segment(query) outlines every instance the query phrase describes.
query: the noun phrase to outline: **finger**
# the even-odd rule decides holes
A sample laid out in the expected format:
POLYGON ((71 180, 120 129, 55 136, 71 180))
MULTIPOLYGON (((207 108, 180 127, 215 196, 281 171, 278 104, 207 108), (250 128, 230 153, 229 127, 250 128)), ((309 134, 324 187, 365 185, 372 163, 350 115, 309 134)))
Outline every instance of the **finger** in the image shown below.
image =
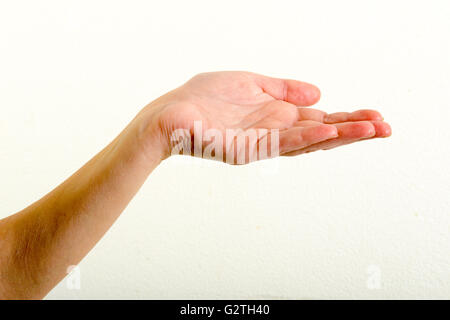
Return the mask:
POLYGON ((391 130, 390 125, 382 121, 363 121, 359 122, 351 122, 338 124, 334 125, 338 128, 339 137, 337 138, 315 144, 307 147, 303 149, 284 154, 286 156, 293 156, 309 152, 320 150, 326 150, 356 142, 369 139, 381 137, 387 137, 391 135, 391 130))
POLYGON ((380 121, 384 119, 379 112, 375 110, 363 109, 362 110, 358 110, 354 112, 340 112, 329 114, 324 116, 323 122, 328 124, 344 122, 353 121, 366 121, 364 120, 380 121))
POLYGON ((310 120, 318 122, 323 122, 324 119, 327 114, 326 112, 316 109, 312 108, 308 108, 298 107, 297 109, 298 113, 298 117, 299 121, 306 120, 310 120))
POLYGON ((300 106, 309 106, 318 102, 320 98, 320 90, 315 86, 308 83, 295 80, 273 78, 254 74, 257 83, 263 91, 278 100, 282 100, 300 106))
POLYGON ((315 126, 323 124, 322 122, 310 120, 300 120, 302 121, 297 121, 293 123, 293 126, 298 127, 304 127, 315 126))
POLYGON ((375 135, 363 138, 358 138, 339 141, 338 139, 332 139, 335 141, 329 141, 329 143, 325 143, 320 146, 320 143, 315 145, 310 148, 305 148, 304 152, 309 152, 321 150, 329 150, 338 147, 350 144, 357 142, 368 140, 376 138, 382 138, 387 137, 391 135, 391 131, 390 126, 386 123, 377 120, 378 124, 372 123, 375 127, 376 131, 375 135))
POLYGON ((304 108, 301 107, 297 108, 299 121, 306 120, 311 120, 331 124, 342 122, 357 121, 364 121, 368 120, 373 121, 379 121, 384 119, 379 112, 374 110, 365 109, 359 110, 352 112, 341 112, 329 114, 323 111, 317 109, 309 108, 304 108))
POLYGON ((391 136, 392 132, 392 130, 389 124, 383 121, 372 121, 372 125, 373 124, 376 131, 375 137, 380 138, 385 138, 391 136))
POLYGON ((321 124, 317 126, 305 127, 293 127, 289 129, 279 132, 279 150, 280 154, 282 154, 307 147, 307 146, 311 145, 330 139, 338 137, 338 132, 336 127, 332 125, 327 125, 321 124))

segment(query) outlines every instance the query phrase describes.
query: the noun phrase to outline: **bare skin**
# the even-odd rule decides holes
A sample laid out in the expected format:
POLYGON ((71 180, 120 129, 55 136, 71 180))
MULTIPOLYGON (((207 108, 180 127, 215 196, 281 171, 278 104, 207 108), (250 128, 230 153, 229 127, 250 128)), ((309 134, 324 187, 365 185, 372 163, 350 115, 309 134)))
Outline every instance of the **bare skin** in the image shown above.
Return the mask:
POLYGON ((279 152, 281 156, 293 156, 313 151, 332 148, 359 141, 390 136, 391 130, 378 111, 366 110, 328 114, 323 111, 305 107, 315 104, 320 99, 320 92, 315 86, 298 81, 277 79, 246 72, 219 72, 199 74, 185 84, 147 105, 123 131, 104 149, 64 182, 44 197, 23 210, 0 221, 0 299, 41 299, 65 277, 69 266, 78 264, 108 230, 158 164, 172 154, 174 144, 171 138, 175 129, 185 129, 189 132, 194 132, 194 121, 202 121, 202 131, 213 128, 225 133, 226 129, 279 129, 279 152))

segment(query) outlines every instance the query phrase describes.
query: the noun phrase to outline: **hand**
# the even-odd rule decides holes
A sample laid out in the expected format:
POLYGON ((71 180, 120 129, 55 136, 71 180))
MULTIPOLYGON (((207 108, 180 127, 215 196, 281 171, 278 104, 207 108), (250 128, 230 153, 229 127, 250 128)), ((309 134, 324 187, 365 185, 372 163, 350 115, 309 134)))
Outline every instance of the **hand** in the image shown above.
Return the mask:
POLYGON ((306 108, 319 100, 320 91, 312 85, 292 80, 281 80, 244 72, 217 72, 198 75, 182 86, 156 100, 146 107, 119 136, 74 174, 47 195, 18 213, 0 221, 0 276, 0 292, 0 299, 43 298, 67 273, 67 267, 80 261, 111 226, 159 162, 170 155, 178 144, 174 144, 173 133, 180 129, 190 135, 188 142, 199 142, 201 155, 230 163, 244 163, 265 158, 258 155, 265 142, 279 142, 279 154, 289 156, 322 149, 327 149, 365 139, 390 136, 390 128, 376 111, 362 110, 351 113, 337 113, 328 115, 322 111, 306 108), (214 142, 228 139, 226 132, 231 129, 243 129, 236 138, 232 138, 233 154, 235 161, 228 162, 230 147, 227 140, 222 146, 224 153, 218 158, 220 147, 208 154, 209 146, 201 137, 215 131, 214 142), (246 134, 253 130, 257 131, 257 139, 252 139, 246 134), (195 121, 200 121, 203 127, 197 133, 195 121), (243 144, 233 145, 242 136, 246 137, 243 144), (250 157, 250 150, 257 150, 258 158, 250 157))
MULTIPOLYGON (((384 122, 379 112, 372 110, 359 110, 351 113, 343 112, 328 114, 323 111, 305 107, 315 104, 320 99, 320 90, 314 86, 300 81, 277 79, 246 72, 215 72, 199 74, 180 87, 158 99, 145 108, 145 113, 153 118, 153 128, 157 128, 157 135, 163 142, 164 154, 168 157, 174 150, 174 140, 172 134, 178 129, 185 129, 204 150, 207 144, 203 141, 198 141, 198 132, 194 132, 194 121, 201 121, 201 134, 213 128, 225 137, 227 129, 242 129, 241 136, 253 129, 263 132, 268 129, 268 134, 259 134, 257 139, 237 146, 235 158, 244 151, 246 163, 263 157, 249 158, 249 150, 258 150, 262 141, 267 141, 271 129, 279 129, 279 154, 283 156, 291 156, 323 149, 329 149, 358 141, 379 137, 388 137, 391 133, 390 126, 384 122)), ((230 141, 223 142, 223 154, 230 152, 230 141)), ((225 156, 220 156, 219 160, 225 161, 225 156)), ((193 153, 193 144, 189 153, 193 153)), ((153 129, 151 135, 156 136, 153 129)))

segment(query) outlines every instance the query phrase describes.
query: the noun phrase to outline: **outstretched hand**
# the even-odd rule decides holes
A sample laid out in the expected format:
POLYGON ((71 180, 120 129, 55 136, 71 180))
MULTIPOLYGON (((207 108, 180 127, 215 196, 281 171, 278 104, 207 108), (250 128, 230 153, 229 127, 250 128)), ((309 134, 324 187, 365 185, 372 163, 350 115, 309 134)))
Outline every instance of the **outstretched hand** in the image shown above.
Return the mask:
POLYGON ((177 132, 188 134, 182 142, 183 153, 210 158, 233 164, 241 164, 279 155, 290 156, 322 149, 328 149, 366 139, 389 136, 391 132, 389 126, 377 111, 363 110, 330 114, 306 107, 316 103, 320 97, 320 92, 315 86, 298 81, 277 79, 245 72, 218 72, 197 75, 182 86, 168 93, 146 106, 122 133, 74 174, 44 197, 21 211, 0 221, 0 299, 42 298, 65 276, 69 267, 79 263, 111 226, 150 174, 162 160, 177 152, 179 146, 177 132), (270 154, 259 153, 270 140, 270 154), (230 130, 237 134, 228 141, 227 135, 230 130))
MULTIPOLYGON (((292 156, 313 151, 333 148, 355 142, 380 137, 388 137, 392 131, 379 112, 372 110, 360 110, 352 112, 341 112, 329 114, 323 111, 305 107, 315 104, 320 98, 320 90, 313 85, 298 81, 273 78, 247 72, 214 72, 199 74, 180 87, 159 98, 145 108, 143 113, 153 117, 152 136, 155 136, 154 128, 157 128, 157 135, 162 140, 166 157, 174 153, 174 144, 173 133, 177 130, 183 130, 192 135, 192 154, 195 142, 201 145, 204 151, 206 143, 197 141, 199 132, 195 132, 194 123, 201 123, 201 134, 212 128, 226 137, 226 130, 241 130, 241 134, 253 129, 270 133, 270 129, 279 129, 279 155, 292 156)), ((267 134, 260 134, 255 141, 248 140, 244 147, 237 145, 236 156, 243 151, 258 150, 261 142, 267 134)), ((230 152, 230 141, 223 142, 223 154, 230 152)), ((245 163, 252 161, 247 154, 245 163)), ((262 159, 258 157, 252 160, 262 159)), ((199 154, 205 156, 204 152, 199 154)))

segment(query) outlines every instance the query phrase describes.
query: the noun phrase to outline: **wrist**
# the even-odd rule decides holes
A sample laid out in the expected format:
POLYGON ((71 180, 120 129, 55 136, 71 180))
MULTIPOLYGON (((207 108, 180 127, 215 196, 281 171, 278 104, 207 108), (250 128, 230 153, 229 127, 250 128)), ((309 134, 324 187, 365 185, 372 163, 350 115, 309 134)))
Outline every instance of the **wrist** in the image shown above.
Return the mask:
POLYGON ((138 152, 144 157, 145 161, 147 161, 158 164, 170 156, 170 149, 166 138, 162 131, 159 119, 159 115, 164 107, 156 103, 151 103, 142 110, 139 113, 130 124, 130 131, 129 135, 134 142, 138 152))

